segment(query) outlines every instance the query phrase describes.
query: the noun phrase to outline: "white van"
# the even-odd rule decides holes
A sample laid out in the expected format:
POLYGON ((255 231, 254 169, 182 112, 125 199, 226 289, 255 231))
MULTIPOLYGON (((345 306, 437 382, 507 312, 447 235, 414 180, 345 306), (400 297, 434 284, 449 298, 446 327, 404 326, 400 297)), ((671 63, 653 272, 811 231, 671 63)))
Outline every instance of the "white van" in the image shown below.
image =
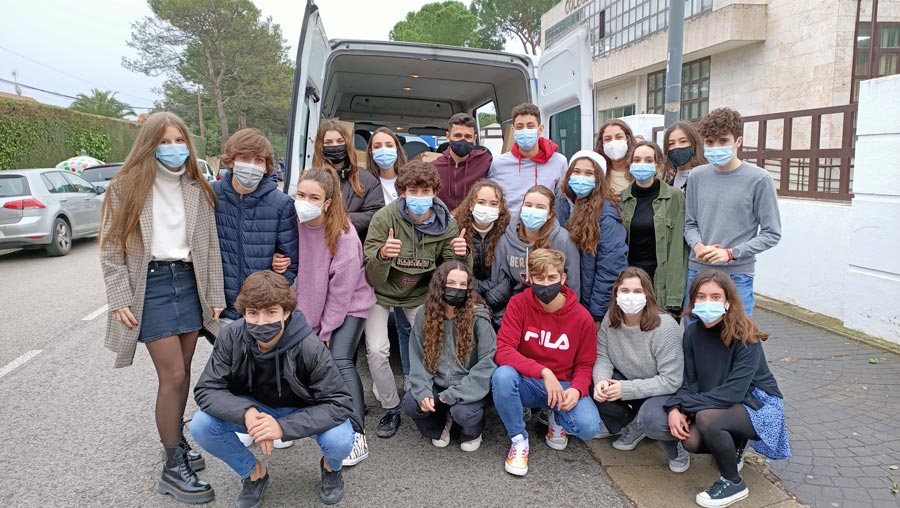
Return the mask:
MULTIPOLYGON (((528 56, 488 50, 388 41, 328 40, 318 9, 313 0, 308 0, 298 48, 287 149, 287 193, 294 194, 300 170, 311 166, 314 142, 320 119, 335 118, 355 124, 354 148, 365 150, 366 134, 381 126, 416 136, 444 136, 449 118, 455 113, 466 112, 477 118, 479 110, 494 108, 503 127, 511 123, 509 116, 512 107, 524 102, 536 103, 540 108, 546 136, 554 140, 567 157, 579 149, 593 147, 593 109, 591 57, 587 33, 582 29, 570 35, 541 57, 537 64, 528 56)), ((405 147, 408 153, 431 149, 407 140, 405 147)))

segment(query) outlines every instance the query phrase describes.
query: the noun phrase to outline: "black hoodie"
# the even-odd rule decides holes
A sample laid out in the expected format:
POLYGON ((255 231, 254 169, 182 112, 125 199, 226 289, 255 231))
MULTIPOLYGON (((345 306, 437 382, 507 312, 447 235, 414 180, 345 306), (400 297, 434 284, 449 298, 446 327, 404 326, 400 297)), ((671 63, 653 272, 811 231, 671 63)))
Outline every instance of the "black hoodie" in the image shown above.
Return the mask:
POLYGON ((293 311, 287 321, 284 334, 272 350, 263 353, 248 334, 245 321, 241 319, 225 327, 216 342, 209 360, 194 390, 195 399, 200 409, 214 417, 243 425, 245 411, 254 405, 253 398, 263 404, 281 407, 297 407, 305 409, 278 419, 284 433, 284 440, 299 439, 326 431, 351 418, 355 429, 362 429, 362 422, 356 421, 349 392, 325 345, 313 333, 301 311, 293 311))

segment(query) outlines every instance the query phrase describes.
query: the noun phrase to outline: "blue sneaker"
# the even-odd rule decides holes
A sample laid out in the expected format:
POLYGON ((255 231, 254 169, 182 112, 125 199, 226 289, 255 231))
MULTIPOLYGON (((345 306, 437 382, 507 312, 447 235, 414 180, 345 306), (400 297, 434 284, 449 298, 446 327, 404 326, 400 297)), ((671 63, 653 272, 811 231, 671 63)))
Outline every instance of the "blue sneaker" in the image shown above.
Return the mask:
POLYGON ((743 480, 736 484, 722 477, 719 478, 710 488, 703 492, 697 494, 695 501, 699 505, 705 508, 723 508, 735 503, 748 497, 749 492, 743 480))

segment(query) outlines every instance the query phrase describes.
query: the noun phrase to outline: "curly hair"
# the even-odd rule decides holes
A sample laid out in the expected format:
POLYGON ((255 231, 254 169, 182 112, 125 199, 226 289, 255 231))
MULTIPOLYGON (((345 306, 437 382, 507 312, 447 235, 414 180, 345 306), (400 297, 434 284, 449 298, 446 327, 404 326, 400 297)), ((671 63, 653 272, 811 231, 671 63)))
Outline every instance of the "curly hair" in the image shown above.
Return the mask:
POLYGON ((592 163, 595 169, 596 186, 590 195, 579 199, 567 184, 579 159, 573 160, 566 172, 563 180, 560 184, 565 194, 574 205, 572 212, 565 226, 571 238, 580 252, 596 256, 600 239, 600 218, 604 204, 607 199, 612 202, 621 216, 621 211, 615 199, 611 199, 611 185, 604 176, 602 169, 589 158, 584 158, 592 163))
POLYGON ((431 188, 436 196, 440 192, 441 186, 441 180, 437 171, 431 163, 418 160, 412 160, 403 165, 398 172, 398 176, 395 185, 396 190, 398 194, 403 194, 408 187, 431 188))
POLYGON ((683 311, 683 316, 688 316, 692 313, 700 286, 708 282, 716 284, 724 291, 726 300, 729 306, 724 316, 723 322, 724 326, 721 334, 721 338, 725 345, 729 346, 735 340, 741 341, 744 345, 753 344, 761 340, 766 340, 769 335, 760 331, 753 320, 747 316, 742 300, 734 283, 729 276, 718 270, 711 269, 700 273, 693 280, 689 289, 689 306, 683 311))
MULTIPOLYGON (((534 241, 533 246, 534 249, 547 248, 550 246, 550 236, 554 229, 556 220, 555 197, 552 191, 543 185, 537 185, 528 189, 523 197, 523 201, 529 194, 536 193, 546 197, 549 201, 548 220, 538 231, 538 238, 534 241)), ((523 224, 520 220, 517 229, 518 238, 523 242, 528 242, 525 236, 526 232, 523 224)))
POLYGON ((703 140, 712 139, 716 139, 732 133, 735 140, 742 135, 743 127, 743 121, 740 113, 733 109, 729 108, 719 108, 712 111, 701 119, 698 131, 703 140))
POLYGON ((482 179, 475 183, 466 197, 452 213, 456 219, 459 229, 466 231, 465 238, 471 250, 473 245, 475 232, 474 228, 475 222, 472 214, 475 204, 477 195, 480 190, 487 187, 492 189, 498 197, 499 203, 499 216, 492 228, 486 235, 486 245, 484 265, 489 268, 493 263, 497 246, 508 226, 510 221, 510 214, 502 188, 492 180, 482 179))
POLYGON ((474 348, 474 323, 476 308, 481 302, 473 274, 465 264, 457 261, 448 261, 439 266, 432 276, 424 307, 423 345, 425 366, 431 373, 437 373, 438 363, 443 350, 444 332, 445 303, 442 296, 449 273, 453 270, 459 270, 467 273, 467 299, 463 308, 458 308, 455 316, 452 320, 454 327, 454 340, 456 359, 465 366, 474 348))

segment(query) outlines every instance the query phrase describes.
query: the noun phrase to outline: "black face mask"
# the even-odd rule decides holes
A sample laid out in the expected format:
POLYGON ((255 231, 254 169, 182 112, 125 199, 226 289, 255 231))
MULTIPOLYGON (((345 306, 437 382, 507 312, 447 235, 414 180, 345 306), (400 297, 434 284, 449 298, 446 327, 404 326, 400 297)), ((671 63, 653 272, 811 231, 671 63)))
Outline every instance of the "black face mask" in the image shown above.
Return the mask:
POLYGON ((277 322, 265 324, 255 324, 247 322, 246 324, 249 335, 255 340, 261 343, 268 343, 275 339, 282 332, 284 325, 284 321, 277 321, 277 322))
POLYGON ((471 151, 475 149, 475 145, 474 144, 464 140, 457 141, 452 141, 449 145, 454 154, 458 157, 462 158, 468 156, 471 151))
POLYGON ((442 294, 442 298, 449 306, 458 307, 464 305, 467 299, 467 289, 444 287, 442 294))
POLYGON ((346 145, 332 145, 328 146, 323 146, 323 152, 324 158, 328 160, 333 163, 337 163, 341 162, 345 160, 347 156, 347 152, 346 145))
POLYGON ((689 146, 687 147, 677 148, 668 151, 668 157, 671 162, 677 167, 683 166, 689 162, 693 156, 693 147, 689 146))
POLYGON ((532 289, 536 297, 546 305, 549 305, 561 291, 562 287, 562 283, 560 282, 548 285, 544 285, 532 284, 532 289))

